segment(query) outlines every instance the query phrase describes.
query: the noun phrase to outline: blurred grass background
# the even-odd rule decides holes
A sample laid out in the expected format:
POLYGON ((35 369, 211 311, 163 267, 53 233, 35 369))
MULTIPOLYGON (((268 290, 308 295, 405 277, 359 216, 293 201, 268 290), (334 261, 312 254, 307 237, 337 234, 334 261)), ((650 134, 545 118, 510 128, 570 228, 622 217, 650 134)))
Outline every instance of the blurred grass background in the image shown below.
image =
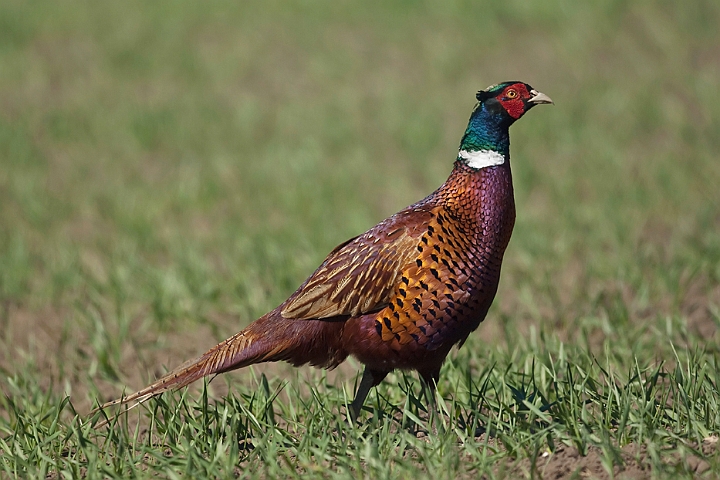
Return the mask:
POLYGON ((518 216, 497 299, 488 319, 464 349, 485 352, 497 341, 511 343, 508 331, 545 332, 598 354, 620 344, 645 361, 674 361, 669 355, 640 340, 650 327, 668 338, 717 353, 720 294, 720 96, 720 5, 716 1, 508 2, 311 2, 168 3, 27 2, 10 0, 0 4, 0 337, 4 375, 53 395, 71 394, 74 405, 86 410, 97 397, 112 398, 125 384, 134 387, 227 337, 286 298, 337 244, 432 191, 447 178, 477 90, 504 80, 524 80, 554 99, 556 107, 537 109, 512 128, 512 153, 518 216))

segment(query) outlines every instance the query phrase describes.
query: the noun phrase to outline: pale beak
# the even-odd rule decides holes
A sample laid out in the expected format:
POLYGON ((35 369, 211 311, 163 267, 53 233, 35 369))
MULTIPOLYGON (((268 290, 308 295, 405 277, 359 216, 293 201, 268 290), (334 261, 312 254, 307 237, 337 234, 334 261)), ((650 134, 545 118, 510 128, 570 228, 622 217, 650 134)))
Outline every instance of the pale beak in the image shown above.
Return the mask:
POLYGON ((543 93, 539 92, 535 90, 531 90, 530 93, 532 97, 526 101, 532 104, 554 104, 551 98, 543 93))

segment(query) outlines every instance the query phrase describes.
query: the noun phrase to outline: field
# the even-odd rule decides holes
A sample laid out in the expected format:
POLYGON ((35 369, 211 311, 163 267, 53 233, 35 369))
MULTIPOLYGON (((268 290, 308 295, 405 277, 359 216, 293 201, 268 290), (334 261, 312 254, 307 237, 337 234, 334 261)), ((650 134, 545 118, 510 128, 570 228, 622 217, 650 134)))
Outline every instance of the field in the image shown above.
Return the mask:
POLYGON ((716 0, 680 2, 460 2, 244 2, 228 3, 106 2, 42 2, 11 0, 0 3, 0 389, 0 477, 40 478, 168 477, 479 478, 717 478, 720 474, 720 5, 716 0), (136 389, 236 332, 285 299, 335 246, 434 190, 449 174, 477 89, 516 78, 551 96, 557 105, 535 109, 513 127, 511 152, 518 216, 496 300, 485 322, 444 364, 438 391, 441 416, 432 426, 416 374, 396 372, 369 396, 358 426, 344 420, 362 366, 351 360, 332 372, 274 364, 245 369, 149 402, 102 429, 92 425, 104 417, 90 413, 94 405, 136 389))

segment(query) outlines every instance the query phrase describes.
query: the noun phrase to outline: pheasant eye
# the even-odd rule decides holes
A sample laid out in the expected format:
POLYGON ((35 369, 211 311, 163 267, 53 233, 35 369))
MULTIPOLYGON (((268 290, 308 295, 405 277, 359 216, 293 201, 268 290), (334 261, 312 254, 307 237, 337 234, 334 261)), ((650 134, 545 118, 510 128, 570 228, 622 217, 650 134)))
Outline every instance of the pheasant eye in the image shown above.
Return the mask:
POLYGON ((517 97, 518 95, 517 91, 515 90, 508 90, 506 93, 506 98, 513 99, 517 97))

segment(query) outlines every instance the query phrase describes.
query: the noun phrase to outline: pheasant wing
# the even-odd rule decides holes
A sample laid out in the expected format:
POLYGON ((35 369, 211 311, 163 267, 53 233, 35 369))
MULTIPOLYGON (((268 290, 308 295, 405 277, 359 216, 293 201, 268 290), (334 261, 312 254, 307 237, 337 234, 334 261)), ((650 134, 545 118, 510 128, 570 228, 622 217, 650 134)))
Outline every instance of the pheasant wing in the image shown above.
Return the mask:
POLYGON ((369 231, 336 247, 305 283, 288 299, 281 311, 282 317, 290 319, 320 319, 341 316, 356 316, 379 309, 386 304, 398 281, 402 271, 417 254, 418 241, 433 215, 431 211, 415 207, 401 212, 385 220, 369 231))

